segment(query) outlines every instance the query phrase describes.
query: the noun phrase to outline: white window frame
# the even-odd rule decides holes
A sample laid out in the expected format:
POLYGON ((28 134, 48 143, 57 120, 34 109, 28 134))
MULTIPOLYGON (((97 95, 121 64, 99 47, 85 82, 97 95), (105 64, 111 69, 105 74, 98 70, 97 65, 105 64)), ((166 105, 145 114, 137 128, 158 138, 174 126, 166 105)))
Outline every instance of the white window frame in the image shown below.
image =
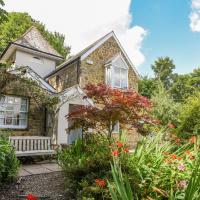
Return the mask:
MULTIPOLYGON (((0 128, 3 129, 27 129, 28 125, 28 117, 29 103, 29 99, 25 97, 18 96, 4 95, 3 97, 5 98, 5 102, 3 104, 1 101, 0 106, 0 112, 8 112, 13 110, 6 109, 6 106, 11 105, 19 105, 21 109, 21 107, 22 105, 26 105, 27 107, 26 106, 26 111, 19 110, 19 114, 22 113, 26 114, 26 117, 24 118, 15 118, 11 117, 12 121, 12 124, 10 125, 5 125, 7 124, 1 125, 0 124, 0 128), (13 123, 13 119, 18 120, 26 120, 26 124, 24 125, 14 125, 13 123), (21 99, 19 104, 17 103, 9 103, 8 100, 9 97, 13 98, 17 98, 21 99), (26 104, 22 104, 21 102, 22 99, 26 99, 26 104)), ((5 117, 6 116, 4 113, 3 117, 0 117, 2 119, 6 120, 5 117)), ((0 98, 2 98, 1 96, 0 98)))
POLYGON ((118 56, 114 59, 113 59, 111 63, 105 65, 105 81, 107 85, 109 85, 114 88, 124 89, 127 89, 129 86, 129 81, 128 76, 129 72, 129 68, 122 56, 121 54, 118 56), (119 70, 124 69, 128 70, 127 71, 126 79, 127 83, 127 87, 125 88, 122 87, 121 84, 121 77, 120 80, 120 86, 117 86, 113 83, 115 82, 114 75, 114 69, 115 67, 121 69, 119 70), (118 66, 113 63, 118 59, 122 59, 123 63, 124 61, 124 66, 118 66), (107 80, 110 79, 110 81, 107 80))

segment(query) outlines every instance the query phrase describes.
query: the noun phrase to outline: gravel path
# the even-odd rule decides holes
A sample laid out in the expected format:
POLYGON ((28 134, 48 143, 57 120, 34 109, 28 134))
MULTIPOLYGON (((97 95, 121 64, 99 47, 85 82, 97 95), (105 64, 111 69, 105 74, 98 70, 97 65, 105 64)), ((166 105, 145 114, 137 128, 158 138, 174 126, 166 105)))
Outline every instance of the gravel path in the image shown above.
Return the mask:
POLYGON ((44 196, 48 197, 47 200, 71 200, 74 198, 70 198, 70 191, 65 192, 65 185, 63 176, 61 172, 54 172, 50 173, 37 175, 33 175, 24 177, 23 176, 18 187, 17 189, 17 183, 7 184, 2 188, 0 188, 0 200, 19 200, 18 195, 24 195, 30 193, 31 193, 37 196, 44 196))

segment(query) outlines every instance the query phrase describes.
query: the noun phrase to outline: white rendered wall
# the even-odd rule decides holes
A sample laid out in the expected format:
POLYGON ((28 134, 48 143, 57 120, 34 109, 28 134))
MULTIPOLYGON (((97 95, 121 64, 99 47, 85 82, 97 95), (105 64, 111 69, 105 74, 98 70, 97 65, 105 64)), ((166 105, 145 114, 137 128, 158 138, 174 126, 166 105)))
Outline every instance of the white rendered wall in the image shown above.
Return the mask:
POLYGON ((56 62, 47 58, 41 57, 37 55, 32 54, 17 50, 16 53, 16 58, 15 62, 16 66, 29 66, 31 68, 38 74, 42 77, 46 76, 48 74, 55 69, 56 63, 56 62), (34 57, 37 57, 41 59, 39 60, 35 59, 34 57))
POLYGON ((58 115, 58 126, 57 139, 57 143, 60 144, 71 144, 75 137, 73 136, 78 135, 76 136, 81 135, 82 131, 81 129, 77 129, 72 132, 76 135, 71 136, 68 134, 67 133, 68 124, 68 120, 66 118, 67 113, 68 115, 69 109, 69 104, 81 105, 85 105, 87 103, 84 100, 79 97, 78 97, 66 102, 60 107, 58 115))

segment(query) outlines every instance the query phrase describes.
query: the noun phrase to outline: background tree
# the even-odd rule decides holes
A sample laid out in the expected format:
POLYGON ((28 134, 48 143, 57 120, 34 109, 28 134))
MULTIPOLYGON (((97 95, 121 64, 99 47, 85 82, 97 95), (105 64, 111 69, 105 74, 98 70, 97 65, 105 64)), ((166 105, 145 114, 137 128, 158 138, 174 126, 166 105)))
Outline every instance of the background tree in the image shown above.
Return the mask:
POLYGON ((159 120, 160 120, 162 125, 166 125, 170 123, 172 123, 176 125, 178 124, 178 119, 180 104, 175 102, 171 96, 169 91, 166 90, 162 82, 161 81, 157 83, 157 88, 153 93, 151 100, 152 104, 153 104, 152 109, 152 113, 153 117, 159 120))
POLYGON ((49 32, 46 28, 45 25, 38 21, 34 20, 31 16, 26 13, 10 12, 12 13, 8 13, 8 17, 7 20, 3 20, 3 21, 0 25, 0 55, 2 52, 6 47, 10 41, 13 41, 20 37, 26 30, 32 26, 34 26, 38 28, 38 29, 41 33, 47 40, 62 56, 66 57, 70 52, 70 47, 66 46, 65 43, 65 37, 64 35, 57 32, 51 33, 53 32, 49 32))
POLYGON ((67 117, 69 120, 73 120, 74 122, 73 126, 69 128, 72 129, 80 127, 86 129, 89 128, 93 128, 99 133, 103 133, 108 134, 109 139, 112 133, 115 125, 118 121, 120 124, 120 128, 124 129, 127 128, 129 129, 138 128, 140 134, 146 134, 144 127, 144 125, 152 122, 148 114, 150 109, 151 105, 147 98, 140 95, 136 92, 132 90, 124 90, 114 89, 104 84, 94 85, 90 85, 86 86, 85 90, 87 97, 84 98, 89 98, 93 100, 94 105, 80 106, 74 111, 70 113, 67 117))
POLYGON ((179 102, 183 102, 190 96, 199 91, 200 91, 200 68, 196 69, 191 73, 182 75, 176 75, 174 78, 174 82, 171 88, 170 89, 172 95, 175 100, 179 102))
POLYGON ((154 90, 155 90, 157 85, 155 80, 154 78, 150 78, 146 76, 142 77, 139 81, 138 88, 139 93, 143 96, 150 98, 151 98, 152 95, 154 90))
POLYGON ((3 0, 0 0, 0 24, 5 21, 7 20, 7 13, 3 8, 4 4, 5 5, 3 0))
POLYGON ((180 117, 180 124, 178 128, 178 133, 183 137, 188 137, 188 136, 200 134, 200 92, 197 92, 185 100, 185 104, 184 102, 183 107, 181 110, 180 117))
POLYGON ((164 85, 166 89, 170 89, 168 88, 172 85, 173 79, 173 71, 175 68, 175 64, 174 66, 173 60, 168 57, 159 57, 158 60, 156 60, 152 66, 151 65, 153 72, 154 70, 155 78, 161 81, 164 85))

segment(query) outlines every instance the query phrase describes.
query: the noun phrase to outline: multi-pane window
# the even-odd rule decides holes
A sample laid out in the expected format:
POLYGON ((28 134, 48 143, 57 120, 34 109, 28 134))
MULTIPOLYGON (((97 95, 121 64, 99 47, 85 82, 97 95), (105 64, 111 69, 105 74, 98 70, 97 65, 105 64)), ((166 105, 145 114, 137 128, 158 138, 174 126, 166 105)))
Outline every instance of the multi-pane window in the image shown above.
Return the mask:
POLYGON ((13 96, 1 96, 0 99, 0 128, 8 128, 19 129, 23 129, 27 128, 28 118, 28 99, 26 98, 17 97, 13 96))
POLYGON ((106 84, 107 84, 113 87, 120 88, 128 88, 128 68, 127 66, 121 57, 121 55, 119 58, 114 61, 109 65, 106 66, 106 84))

